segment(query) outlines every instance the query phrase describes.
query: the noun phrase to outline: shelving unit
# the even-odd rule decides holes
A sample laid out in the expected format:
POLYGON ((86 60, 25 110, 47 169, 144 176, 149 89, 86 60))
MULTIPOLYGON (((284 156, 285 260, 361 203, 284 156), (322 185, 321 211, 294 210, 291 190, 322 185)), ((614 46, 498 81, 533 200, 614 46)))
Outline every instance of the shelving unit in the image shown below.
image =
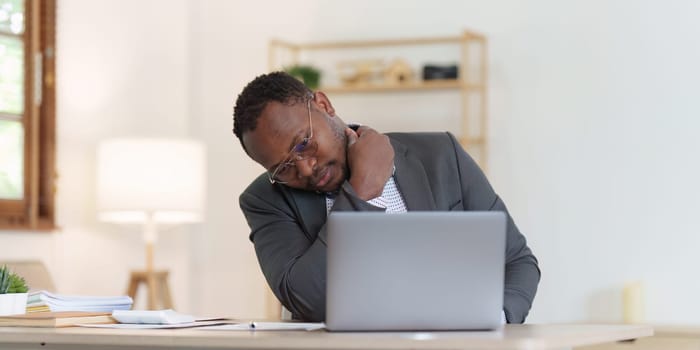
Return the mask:
POLYGON ((459 91, 461 107, 460 130, 451 130, 458 136, 463 147, 475 157, 484 171, 487 171, 488 157, 487 126, 488 122, 487 97, 488 64, 487 57, 487 39, 482 34, 466 30, 460 36, 421 38, 411 38, 380 40, 350 41, 312 43, 294 43, 278 40, 271 40, 269 44, 268 59, 270 71, 280 70, 284 67, 302 63, 313 65, 313 62, 302 62, 299 57, 305 52, 377 49, 397 47, 412 47, 445 45, 459 47, 458 67, 459 73, 458 79, 425 81, 418 79, 400 83, 387 84, 383 83, 373 83, 345 85, 322 86, 318 89, 332 95, 354 93, 423 92, 444 90, 459 91), (284 53, 285 59, 279 59, 284 53))

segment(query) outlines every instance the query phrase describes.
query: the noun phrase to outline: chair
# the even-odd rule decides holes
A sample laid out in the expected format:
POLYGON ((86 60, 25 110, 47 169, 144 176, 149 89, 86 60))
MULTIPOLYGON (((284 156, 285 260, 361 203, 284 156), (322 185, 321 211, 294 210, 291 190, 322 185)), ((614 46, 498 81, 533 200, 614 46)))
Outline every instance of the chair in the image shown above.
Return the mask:
POLYGON ((15 261, 0 261, 0 266, 7 266, 10 271, 24 278, 31 291, 38 290, 55 291, 55 286, 44 263, 38 260, 17 260, 15 261))

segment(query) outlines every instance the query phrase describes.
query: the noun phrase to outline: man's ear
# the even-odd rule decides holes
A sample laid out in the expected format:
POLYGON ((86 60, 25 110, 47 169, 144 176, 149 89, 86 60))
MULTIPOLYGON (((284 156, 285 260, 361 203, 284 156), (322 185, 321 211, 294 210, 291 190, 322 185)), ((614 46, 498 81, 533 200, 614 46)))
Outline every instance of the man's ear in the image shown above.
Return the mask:
POLYGON ((321 91, 317 91, 313 93, 314 97, 314 101, 319 108, 326 113, 331 116, 335 116, 335 110, 327 96, 321 91))

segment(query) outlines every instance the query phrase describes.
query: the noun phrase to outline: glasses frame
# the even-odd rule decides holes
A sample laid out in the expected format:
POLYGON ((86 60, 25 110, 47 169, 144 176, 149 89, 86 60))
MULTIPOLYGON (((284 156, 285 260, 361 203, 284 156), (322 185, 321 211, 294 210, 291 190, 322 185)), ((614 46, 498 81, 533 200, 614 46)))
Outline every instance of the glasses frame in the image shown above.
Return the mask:
POLYGON ((284 159, 286 160, 276 166, 272 173, 267 172, 270 183, 273 184, 277 183, 281 184, 285 184, 288 182, 276 179, 277 174, 279 173, 283 166, 290 165, 294 165, 298 161, 308 158, 303 156, 298 150, 305 145, 309 145, 313 137, 313 128, 311 114, 311 101, 314 97, 310 97, 307 101, 307 110, 309 122, 309 136, 302 139, 301 143, 295 144, 284 159))

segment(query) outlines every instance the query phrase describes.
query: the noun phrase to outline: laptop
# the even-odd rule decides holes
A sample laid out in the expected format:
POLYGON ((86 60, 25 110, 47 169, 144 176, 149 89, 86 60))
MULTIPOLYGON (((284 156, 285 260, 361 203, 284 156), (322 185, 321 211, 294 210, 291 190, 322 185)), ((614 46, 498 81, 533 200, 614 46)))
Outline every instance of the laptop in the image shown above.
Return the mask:
POLYGON ((500 328, 503 305, 506 217, 503 212, 411 212, 400 214, 390 214, 371 212, 332 212, 327 220, 327 275, 326 328, 331 331, 404 331, 465 330, 486 330, 500 328))

